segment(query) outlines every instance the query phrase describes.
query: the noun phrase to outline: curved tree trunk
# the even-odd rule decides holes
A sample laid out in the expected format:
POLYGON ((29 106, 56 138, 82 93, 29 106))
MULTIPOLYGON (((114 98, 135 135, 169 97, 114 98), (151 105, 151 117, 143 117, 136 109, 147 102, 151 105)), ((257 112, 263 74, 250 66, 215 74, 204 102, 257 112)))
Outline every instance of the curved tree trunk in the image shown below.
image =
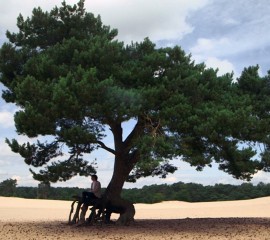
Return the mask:
POLYGON ((115 164, 112 178, 106 190, 105 195, 105 196, 107 200, 106 209, 106 213, 107 211, 110 215, 110 212, 118 213, 120 214, 119 218, 116 223, 122 225, 127 225, 132 221, 134 220, 135 213, 135 209, 134 204, 130 202, 121 198, 121 192, 124 184, 129 174, 133 167, 133 164, 129 163, 128 164, 127 158, 119 156, 116 156, 115 160, 115 164))
MULTIPOLYGON (((110 220, 111 213, 119 213, 120 215, 116 223, 120 225, 127 225, 134 220, 135 213, 135 209, 134 204, 130 202, 121 198, 121 192, 124 184, 129 174, 132 169, 132 164, 126 164, 125 158, 115 158, 115 165, 113 175, 111 180, 109 184, 103 197, 99 203, 98 208, 102 211, 106 208, 106 221, 110 220)), ((89 206, 86 204, 82 204, 81 197, 77 199, 78 204, 72 221, 68 220, 70 224, 78 223, 81 224, 85 223, 85 218, 87 210, 89 206)), ((70 214, 73 212, 73 204, 72 209, 70 214)), ((69 220, 72 217, 70 215, 69 220)))
POLYGON ((121 225, 128 225, 132 222, 134 221, 135 211, 135 209, 134 204, 126 200, 119 198, 117 199, 110 200, 109 207, 106 211, 110 210, 111 208, 111 212, 118 213, 120 214, 119 218, 117 219, 116 224, 121 225))
POLYGON ((124 142, 123 139, 123 131, 120 123, 111 122, 110 127, 114 137, 115 149, 113 152, 115 155, 114 169, 112 178, 107 188, 104 196, 105 200, 107 220, 109 220, 110 216, 112 212, 121 214, 116 224, 126 225, 134 220, 135 213, 135 209, 134 204, 130 202, 121 198, 121 193, 123 186, 135 164, 137 159, 137 155, 135 158, 135 154, 130 153, 132 139, 133 140, 139 133, 140 128, 141 130, 141 126, 138 122, 134 128, 124 142))

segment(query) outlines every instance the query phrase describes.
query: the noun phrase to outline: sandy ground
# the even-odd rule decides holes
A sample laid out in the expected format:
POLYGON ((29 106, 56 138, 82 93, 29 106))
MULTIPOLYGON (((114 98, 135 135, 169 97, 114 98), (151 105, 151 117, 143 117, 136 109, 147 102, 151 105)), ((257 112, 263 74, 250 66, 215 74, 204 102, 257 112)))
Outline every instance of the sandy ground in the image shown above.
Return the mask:
MULTIPOLYGON (((258 239, 263 240, 270 239, 270 197, 241 201, 234 201, 203 203, 191 203, 175 201, 166 202, 155 204, 135 204, 136 212, 135 219, 137 220, 129 226, 119 226, 111 225, 79 227, 67 225, 71 201, 37 200, 0 197, 0 239, 24 240, 49 239, 66 239, 83 240, 90 239, 95 240, 99 239, 130 240, 154 240, 205 239, 226 239, 253 240, 258 239)), ((114 214, 113 219, 118 217, 114 214)))

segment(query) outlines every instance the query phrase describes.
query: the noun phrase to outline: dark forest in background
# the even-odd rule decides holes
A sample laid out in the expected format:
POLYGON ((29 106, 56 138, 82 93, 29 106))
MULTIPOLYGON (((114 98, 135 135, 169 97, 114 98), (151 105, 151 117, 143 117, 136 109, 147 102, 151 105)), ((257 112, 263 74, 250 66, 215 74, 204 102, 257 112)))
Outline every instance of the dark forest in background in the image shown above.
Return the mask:
MULTIPOLYGON (((261 197, 270 196, 270 183, 260 183, 256 185, 249 183, 244 183, 240 185, 220 184, 216 184, 212 186, 205 186, 201 184, 180 182, 169 185, 165 184, 145 186, 141 188, 123 189, 122 193, 122 197, 134 203, 155 203, 163 201, 170 201, 174 200, 192 202, 222 201, 231 200, 240 200, 257 198, 261 197)), ((12 179, 8 179, 0 183, 0 196, 12 197, 16 197, 36 199, 70 200, 72 200, 72 196, 81 194, 85 189, 74 187, 53 187, 40 183, 38 187, 21 187, 17 186, 17 181, 12 179)))

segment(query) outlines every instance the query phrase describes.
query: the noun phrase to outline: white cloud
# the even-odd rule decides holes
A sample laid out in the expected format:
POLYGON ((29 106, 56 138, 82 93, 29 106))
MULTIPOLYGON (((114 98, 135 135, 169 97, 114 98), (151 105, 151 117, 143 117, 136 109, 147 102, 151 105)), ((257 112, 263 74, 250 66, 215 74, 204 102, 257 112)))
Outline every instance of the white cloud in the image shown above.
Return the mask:
POLYGON ((13 175, 11 178, 18 181, 17 182, 17 183, 21 181, 20 180, 22 179, 22 177, 17 175, 13 175))
POLYGON ((226 73, 236 72, 235 71, 235 69, 232 63, 227 60, 221 60, 217 58, 213 57, 210 57, 205 60, 205 62, 206 66, 211 68, 216 69, 218 68, 218 75, 222 75, 226 73))
POLYGON ((3 110, 5 111, 1 111, 0 114, 0 127, 3 128, 7 128, 14 127, 13 113, 3 110))
POLYGON ((270 7, 267 0, 255 1, 257 0, 252 0, 247 4, 245 0, 240 0, 233 2, 226 0, 221 0, 219 1, 213 1, 205 7, 193 14, 191 20, 197 27, 196 30, 197 38, 208 38, 212 39, 227 38, 229 41, 229 45, 217 50, 224 56, 228 56, 234 54, 241 54, 246 53, 246 51, 254 50, 255 51, 264 47, 269 46, 270 35, 265 33, 270 31, 270 26, 268 23, 270 19, 269 11, 270 7))
POLYGON ((208 56, 214 56, 218 58, 223 58, 236 57, 241 54, 245 53, 249 51, 258 51, 258 49, 263 49, 270 44, 269 43, 270 37, 264 33, 270 30, 270 29, 263 30, 263 28, 259 27, 253 22, 249 24, 254 26, 253 27, 249 26, 245 26, 246 28, 243 27, 231 32, 226 31, 223 36, 219 37, 215 37, 209 36, 208 38, 204 37, 201 37, 197 39, 195 44, 189 49, 191 53, 198 58, 204 59, 208 56))
POLYGON ((268 172, 260 171, 256 173, 253 178, 251 182, 255 184, 260 183, 258 182, 270 183, 270 173, 268 172))
MULTIPOLYGON (((76 176, 66 182, 62 182, 52 183, 51 186, 54 187, 71 187, 86 188, 84 189, 90 188, 91 184, 91 180, 89 176, 88 178, 86 177, 76 176)), ((101 183, 102 185, 102 182, 101 183)), ((102 186, 103 188, 103 185, 102 186)))
MULTIPOLYGON (((47 1, 39 0, 26 0, 22 1, 14 0, 11 0, 7 1, 0 1, 0 16, 1 28, 4 33, 6 30, 17 31, 16 26, 17 18, 20 13, 26 18, 26 17, 31 15, 33 8, 36 7, 41 6, 43 10, 48 10, 54 8, 52 7, 62 2, 59 0, 45 0, 47 1)), ((74 0, 75 1, 66 1, 69 2, 78 2, 74 0)))
POLYGON ((171 176, 164 179, 164 181, 165 183, 170 184, 177 182, 178 180, 175 176, 171 176))
POLYGON ((231 46, 230 40, 227 38, 214 39, 208 38, 199 38, 194 46, 190 48, 190 50, 192 54, 195 58, 196 55, 196 59, 200 61, 205 59, 211 56, 215 56, 215 57, 219 56, 223 56, 224 49, 226 52, 226 49, 230 48, 231 46))
POLYGON ((191 32, 193 28, 186 22, 186 18, 190 12, 199 9, 208 3, 208 0, 192 0, 188 1, 182 0, 170 0, 166 1, 158 0, 128 0, 130 1, 122 0, 113 1, 109 0, 105 0, 103 1, 92 1, 86 2, 86 6, 89 11, 100 14, 105 24, 109 25, 113 28, 119 29, 119 38, 129 43, 131 40, 136 41, 140 41, 147 37, 154 41, 162 39, 181 39, 186 34, 191 32))
POLYGON ((17 181, 17 185, 20 186, 27 186, 38 187, 36 186, 40 183, 38 181, 34 180, 31 174, 27 174, 25 175, 12 175, 11 177, 12 179, 16 179, 17 181))
POLYGON ((11 151, 10 147, 6 144, 4 139, 1 139, 0 142, 0 157, 2 162, 3 160, 4 159, 8 157, 14 157, 18 156, 18 155, 11 151))
MULTIPOLYGON (((87 10, 94 13, 95 15, 100 14, 102 20, 105 25, 109 25, 113 28, 119 29, 119 38, 129 43, 131 40, 136 41, 140 41, 146 37, 150 37, 151 40, 168 39, 180 39, 186 34, 191 32, 193 28, 186 22, 186 18, 190 12, 198 9, 206 5, 210 0, 192 0, 188 1, 182 0, 170 0, 166 1, 160 0, 150 0, 146 1, 142 0, 117 0, 113 1, 109 0, 93 0, 91 1, 86 1, 85 4, 87 10)), ((51 10, 55 5, 60 6, 61 0, 26 0, 22 1, 14 0, 7 1, 0 1, 0 19, 2 31, 3 32, 7 29, 14 31, 16 30, 16 19, 20 12, 25 17, 30 15, 33 8, 39 6, 44 10, 51 10)), ((75 0, 65 0, 69 4, 73 4, 79 2, 75 0)))
POLYGON ((235 26, 240 24, 240 22, 234 18, 230 17, 223 19, 223 21, 224 25, 235 26))
POLYGON ((227 59, 216 57, 219 56, 223 56, 223 53, 224 49, 228 49, 229 48, 231 44, 228 38, 212 39, 200 38, 192 48, 191 46, 192 57, 197 63, 201 62, 205 63, 207 67, 217 69, 218 67, 218 75, 222 75, 226 73, 229 73, 234 72, 238 77, 238 74, 232 62, 231 62, 227 59))

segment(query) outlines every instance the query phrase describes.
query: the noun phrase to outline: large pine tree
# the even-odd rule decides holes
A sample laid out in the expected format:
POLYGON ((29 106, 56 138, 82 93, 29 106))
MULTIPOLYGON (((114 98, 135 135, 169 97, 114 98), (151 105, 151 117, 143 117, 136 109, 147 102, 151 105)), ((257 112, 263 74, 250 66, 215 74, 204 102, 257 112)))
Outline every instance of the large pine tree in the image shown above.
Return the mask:
POLYGON ((25 19, 20 15, 17 20, 18 33, 7 32, 8 42, 3 44, 0 50, 0 81, 7 87, 2 96, 5 100, 16 104, 20 110, 14 115, 17 132, 31 137, 50 136, 51 142, 42 142, 19 144, 15 139, 7 141, 13 151, 19 153, 28 165, 45 168, 38 173, 31 170, 35 179, 45 183, 60 181, 65 181, 78 174, 88 176, 95 172, 94 166, 84 159, 84 154, 90 154, 95 150, 101 148, 115 155, 113 175, 106 192, 107 197, 120 205, 126 204, 119 197, 125 181, 135 181, 139 178, 154 175, 163 177, 177 170, 169 161, 178 157, 201 170, 206 166, 210 166, 213 161, 219 164, 220 169, 240 179, 249 179, 259 170, 269 170, 269 144, 270 76, 258 77, 258 67, 245 68, 238 81, 233 81, 233 74, 218 76, 216 70, 206 68, 204 64, 195 64, 187 54, 179 47, 158 48, 147 38, 143 42, 126 45, 114 39, 118 31, 102 24, 101 19, 85 11, 83 0, 74 6, 70 6, 63 2, 61 7, 56 7, 48 13, 39 8, 34 9, 31 17, 25 19), (122 124, 131 120, 135 123, 129 135, 124 138, 122 124), (114 139, 114 148, 109 147, 103 142, 106 137, 106 129, 110 130, 114 139), (65 160, 61 157, 66 148, 71 155, 65 160))

